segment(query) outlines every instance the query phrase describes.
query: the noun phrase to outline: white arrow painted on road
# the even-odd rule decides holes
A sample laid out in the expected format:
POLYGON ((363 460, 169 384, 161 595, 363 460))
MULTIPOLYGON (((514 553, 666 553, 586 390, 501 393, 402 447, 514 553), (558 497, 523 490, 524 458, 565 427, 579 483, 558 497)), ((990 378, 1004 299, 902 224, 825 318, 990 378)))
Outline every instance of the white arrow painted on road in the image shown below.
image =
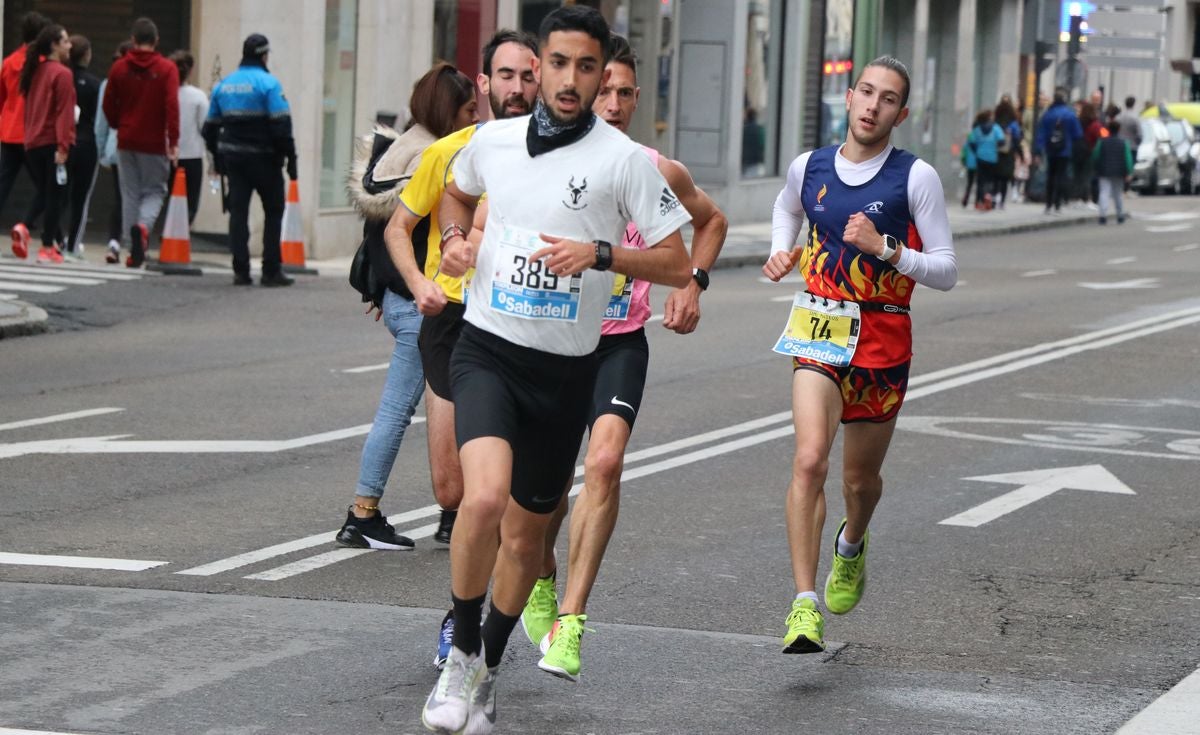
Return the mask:
POLYGON ((1081 282, 1076 285, 1093 290, 1147 289, 1159 287, 1159 280, 1155 278, 1140 278, 1130 280, 1110 282, 1081 282))
POLYGON ((1137 494, 1101 465, 1088 465, 965 478, 974 481, 1022 485, 1022 487, 940 522, 941 525, 972 527, 980 526, 1064 489, 1072 489, 1130 495, 1137 494))

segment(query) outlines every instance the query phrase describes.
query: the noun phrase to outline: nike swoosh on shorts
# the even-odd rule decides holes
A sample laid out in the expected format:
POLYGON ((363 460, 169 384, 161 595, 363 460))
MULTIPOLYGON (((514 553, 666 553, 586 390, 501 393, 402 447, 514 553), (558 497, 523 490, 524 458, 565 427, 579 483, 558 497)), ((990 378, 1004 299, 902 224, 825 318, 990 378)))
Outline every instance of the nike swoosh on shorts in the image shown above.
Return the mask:
POLYGON ((611 400, 611 404, 628 408, 632 412, 636 414, 636 409, 630 404, 626 402, 619 400, 617 396, 614 395, 611 400))

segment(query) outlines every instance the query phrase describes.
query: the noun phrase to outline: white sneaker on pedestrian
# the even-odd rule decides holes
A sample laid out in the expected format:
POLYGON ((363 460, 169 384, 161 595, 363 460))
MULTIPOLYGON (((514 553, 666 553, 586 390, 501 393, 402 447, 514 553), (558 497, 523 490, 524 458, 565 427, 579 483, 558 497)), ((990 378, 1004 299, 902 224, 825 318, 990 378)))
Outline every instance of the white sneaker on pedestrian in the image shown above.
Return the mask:
POLYGON ((120 244, 118 240, 114 239, 110 239, 107 245, 106 262, 110 264, 116 264, 120 262, 120 244))
POLYGON ((487 673, 482 649, 478 655, 469 655, 454 646, 451 651, 437 682, 427 699, 422 712, 422 723, 429 730, 446 735, 458 735, 467 725, 471 699, 477 682, 487 673))

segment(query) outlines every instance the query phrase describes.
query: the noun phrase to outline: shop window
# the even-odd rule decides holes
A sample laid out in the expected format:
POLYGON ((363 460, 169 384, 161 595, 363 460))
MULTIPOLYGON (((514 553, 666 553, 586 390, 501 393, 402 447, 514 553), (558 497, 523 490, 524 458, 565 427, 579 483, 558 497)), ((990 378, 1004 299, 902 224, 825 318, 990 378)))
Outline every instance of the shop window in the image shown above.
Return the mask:
POLYGON ((354 125, 358 0, 326 0, 323 89, 322 102, 323 130, 321 153, 321 182, 319 202, 320 207, 334 207, 349 206, 345 190, 345 174, 350 167, 355 132, 354 125))
MULTIPOLYGON (((497 0, 436 0, 434 7, 434 35, 433 62, 448 61, 473 80, 481 70, 481 49, 496 31, 497 0)), ((482 100, 481 110, 486 109, 482 100)))
POLYGON ((781 89, 782 30, 784 26, 784 0, 751 0, 748 5, 745 68, 745 91, 743 102, 741 169, 743 178, 758 178, 778 175, 779 114, 781 89))
POLYGON ((847 114, 845 106, 846 91, 852 86, 854 77, 853 62, 854 0, 827 0, 824 39, 824 51, 821 70, 821 109, 819 146, 840 144, 845 141, 847 130, 847 114))

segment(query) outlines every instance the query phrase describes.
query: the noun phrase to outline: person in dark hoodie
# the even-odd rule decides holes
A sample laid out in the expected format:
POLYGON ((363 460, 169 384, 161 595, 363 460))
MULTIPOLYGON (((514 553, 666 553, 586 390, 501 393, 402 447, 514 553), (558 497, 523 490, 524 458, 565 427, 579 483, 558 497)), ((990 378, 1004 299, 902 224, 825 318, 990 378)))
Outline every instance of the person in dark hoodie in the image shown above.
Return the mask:
POLYGON ((178 95, 179 77, 176 67, 156 50, 159 39, 157 28, 153 21, 145 17, 136 19, 132 27, 133 49, 112 65, 102 105, 109 124, 117 130, 119 175, 123 207, 123 228, 131 237, 131 253, 125 265, 136 268, 143 265, 149 242, 149 231, 158 216, 167 193, 170 169, 178 161, 179 119, 178 95))
POLYGON ((1110 201, 1114 201, 1118 224, 1124 223, 1126 216, 1123 200, 1123 191, 1133 172, 1134 160, 1133 153, 1127 138, 1121 134, 1122 124, 1118 119, 1111 119, 1108 124, 1109 136, 1099 138, 1091 154, 1091 166, 1098 180, 1099 225, 1107 224, 1107 213, 1110 201))
POLYGON ((1055 91, 1053 103, 1039 121, 1035 138, 1035 163, 1045 159, 1047 166, 1045 212, 1060 212, 1062 204, 1068 197, 1071 180, 1069 171, 1073 148, 1083 140, 1083 130, 1079 120, 1073 109, 1067 105, 1067 90, 1060 88, 1055 91))
POLYGON ((297 164, 290 109, 280 83, 266 68, 271 45, 265 36, 255 33, 245 39, 239 69, 221 81, 213 90, 208 114, 202 132, 207 148, 213 156, 216 171, 228 178, 229 241, 232 254, 235 285, 251 285, 248 220, 250 200, 255 191, 260 197, 264 213, 261 286, 270 287, 290 286, 294 281, 282 272, 280 245, 282 217, 285 205, 285 192, 280 167, 285 165, 290 180, 297 180, 297 164))
POLYGON ((76 142, 69 155, 67 164, 68 172, 67 195, 70 209, 69 226, 64 244, 64 255, 79 260, 83 260, 84 248, 82 240, 87 221, 88 207, 98 171, 98 157, 94 127, 98 110, 100 79, 86 70, 92 59, 91 43, 83 35, 71 35, 70 59, 75 85, 79 114, 76 123, 76 142))
MULTIPOLYGON (((19 88, 25 99, 24 121, 25 161, 38 192, 45 205, 41 248, 37 257, 39 262, 63 263, 63 257, 57 246, 61 239, 59 204, 65 190, 55 171, 65 166, 70 149, 75 143, 74 112, 76 97, 72 73, 68 66, 71 41, 62 25, 50 24, 42 30, 29 50, 21 73, 19 88)), ((14 239, 14 253, 21 259, 28 254, 20 252, 14 239)))

